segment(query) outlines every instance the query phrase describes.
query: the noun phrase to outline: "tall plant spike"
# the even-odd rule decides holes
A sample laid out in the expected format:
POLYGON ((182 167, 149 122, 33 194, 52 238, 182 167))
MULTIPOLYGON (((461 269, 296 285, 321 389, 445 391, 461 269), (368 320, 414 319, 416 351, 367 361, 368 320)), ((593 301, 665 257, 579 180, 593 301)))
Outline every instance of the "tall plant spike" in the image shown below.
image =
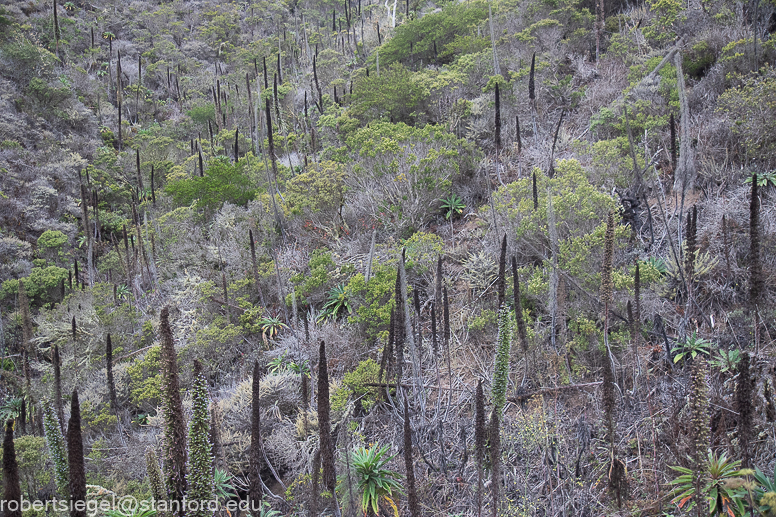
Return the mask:
POLYGON ((404 321, 405 313, 403 307, 403 303, 401 295, 400 278, 400 274, 397 265, 397 270, 395 290, 395 304, 394 308, 395 316, 393 324, 393 340, 396 357, 396 379, 397 385, 400 384, 403 376, 404 358, 404 349, 406 337, 404 321))
POLYGON ((52 360, 54 372, 54 406, 61 430, 64 432, 64 416, 62 399, 61 376, 61 359, 58 345, 54 344, 52 352, 52 360))
POLYGON ((521 301, 519 277, 516 262, 515 256, 512 256, 511 261, 511 266, 513 278, 513 284, 514 306, 516 320, 519 340, 524 353, 528 351, 528 342, 525 322, 523 318, 522 305, 521 301))
POLYGON ((5 424, 5 430, 3 444, 3 481, 4 489, 3 502, 7 507, 4 511, 4 517, 21 517, 22 513, 21 511, 22 495, 19 476, 18 465, 15 452, 14 441, 13 420, 8 420, 5 424), (16 501, 15 510, 10 508, 10 501, 16 501))
POLYGON ((29 299, 27 295, 23 280, 18 280, 18 300, 19 312, 21 319, 22 341, 22 349, 28 351, 32 351, 31 346, 31 342, 33 335, 33 330, 32 321, 30 315, 30 310, 29 299))
POLYGON ((117 410, 116 392, 113 373, 113 350, 110 332, 109 334, 108 332, 106 342, 106 374, 108 387, 110 406, 113 411, 117 410))
POLYGON ((491 492, 492 496, 491 513, 491 517, 497 517, 499 513, 500 498, 501 460, 500 425, 500 416, 498 411, 494 408, 490 420, 490 449, 491 471, 491 492))
POLYGON ((413 382, 417 395, 422 386, 420 358, 418 354, 414 334, 412 330, 409 306, 407 302, 408 296, 408 287, 407 276, 405 266, 405 249, 403 249, 399 263, 400 295, 401 295, 402 309, 404 312, 405 338, 408 342, 410 351, 412 364, 413 382))
POLYGON ((760 298, 764 287, 764 281, 762 272, 760 230, 760 207, 757 176, 753 173, 751 184, 750 209, 749 231, 750 235, 750 248, 749 259, 750 277, 749 302, 751 309, 756 311, 758 306, 761 302, 760 298))
POLYGON ((323 481, 325 488, 333 494, 336 484, 335 462, 334 455, 334 445, 331 434, 330 413, 329 384, 327 361, 324 341, 321 341, 319 351, 318 391, 317 395, 318 409, 318 416, 320 437, 321 461, 323 468, 323 481))
POLYGON ((208 510, 207 502, 214 500, 213 459, 212 445, 209 435, 210 420, 208 408, 209 398, 206 379, 201 370, 201 365, 195 359, 194 366, 194 385, 192 389, 192 415, 189 427, 188 439, 189 443, 189 462, 187 472, 187 501, 197 501, 196 511, 189 510, 187 514, 190 517, 209 517, 213 512, 208 510))
POLYGON ((260 380, 261 374, 258 361, 254 361, 252 384, 251 430, 251 438, 249 450, 248 494, 248 498, 251 508, 257 508, 261 505, 262 497, 262 485, 260 476, 261 466, 261 418, 260 395, 260 380))
POLYGON ((677 157, 676 134, 676 128, 674 115, 672 112, 669 119, 670 133, 670 146, 671 162, 672 170, 676 172, 677 164, 677 157))
POLYGON ((266 305, 261 288, 258 273, 256 255, 255 244, 253 234, 251 229, 249 229, 249 242, 251 254, 252 268, 252 273, 254 280, 254 284, 259 296, 259 300, 263 308, 267 306, 266 305))
POLYGON ((499 311, 505 302, 506 284, 505 278, 506 270, 506 254, 507 236, 504 234, 501 245, 498 267, 497 289, 498 291, 498 301, 497 306, 499 311))
MULTIPOLYGON (((178 377, 177 357, 174 346, 172 331, 169 321, 169 307, 165 306, 160 313, 160 326, 162 341, 161 352, 162 374, 162 410, 164 426, 164 448, 165 454, 163 458, 165 481, 169 500, 182 502, 187 490, 186 475, 187 454, 186 443, 186 431, 178 377)), ((175 513, 183 517, 184 509, 181 503, 180 511, 175 513)))
POLYGON ((44 407, 43 422, 47 446, 54 466, 54 476, 58 494, 62 499, 68 499, 69 495, 69 467, 67 449, 60 422, 51 403, 45 403, 44 407))
MULTIPOLYGON (((698 355, 693 361, 691 389, 690 394, 690 412, 691 458, 693 474, 693 484, 695 488, 695 494, 703 494, 708 466, 707 456, 709 448, 709 432, 710 422, 706 362, 702 355, 698 355)), ((705 498, 696 497, 696 506, 699 516, 708 514, 705 498)))
POLYGON ((411 517, 418 517, 421 515, 415 483, 414 465, 412 455, 412 446, 413 446, 410 420, 410 416, 407 397, 405 396, 403 401, 404 403, 403 443, 404 457, 406 476, 408 503, 409 512, 411 517))
POLYGON ((475 451, 476 459, 477 481, 476 505, 478 517, 481 517, 484 504, 483 497, 483 476, 486 447, 486 421, 484 400, 484 396, 481 378, 477 385, 475 400, 475 451))
POLYGON ((737 426, 741 460, 743 468, 752 468, 751 462, 752 458, 751 441, 753 425, 754 408, 752 403, 754 394, 754 384, 750 369, 750 359, 749 354, 745 352, 742 355, 737 367, 738 377, 735 394, 736 406, 736 410, 739 416, 737 419, 737 426))
POLYGON ((500 95, 499 86, 498 81, 495 86, 495 141, 496 153, 501 149, 501 118, 500 95))
POLYGON ((68 461, 70 477, 69 478, 69 490, 71 506, 70 517, 86 517, 86 511, 85 506, 87 493, 86 488, 85 463, 84 463, 80 408, 77 389, 72 392, 71 405, 71 412, 67 430, 67 441, 68 461), (80 500, 81 504, 77 504, 80 500))

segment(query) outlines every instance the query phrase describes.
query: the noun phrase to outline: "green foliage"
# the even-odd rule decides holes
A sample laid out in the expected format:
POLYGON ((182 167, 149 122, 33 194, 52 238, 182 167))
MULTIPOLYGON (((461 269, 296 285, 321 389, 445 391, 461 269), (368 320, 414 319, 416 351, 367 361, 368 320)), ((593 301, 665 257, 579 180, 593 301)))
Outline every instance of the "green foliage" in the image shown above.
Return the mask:
POLYGON ((670 481, 674 488, 672 494, 673 498, 672 502, 688 512, 696 506, 698 497, 702 497, 708 502, 709 516, 725 514, 732 516, 742 516, 746 513, 744 506, 746 491, 743 487, 741 476, 747 472, 739 470, 741 461, 728 459, 723 452, 720 457, 714 452, 708 452, 708 467, 703 474, 703 485, 701 494, 696 494, 696 488, 693 482, 693 470, 685 467, 675 466, 669 467, 681 475, 670 481))
POLYGON ((682 66, 684 71, 690 76, 696 79, 702 78, 710 67, 716 62, 717 56, 706 40, 702 40, 692 46, 689 52, 685 53, 683 57, 683 62, 682 66))
POLYGON ((268 364, 268 371, 272 374, 282 374, 290 371, 300 375, 304 374, 305 375, 310 376, 310 367, 306 359, 298 362, 287 359, 287 352, 284 352, 282 355, 271 360, 268 364))
POLYGON ((422 275, 428 273, 436 263, 437 258, 443 253, 444 247, 444 242, 440 236, 434 233, 426 232, 416 232, 409 238, 401 242, 406 251, 405 269, 417 275, 422 275))
POLYGON ((194 517, 208 517, 212 515, 212 511, 208 511, 208 502, 213 500, 215 492, 212 447, 209 436, 210 426, 210 420, 208 408, 209 398, 206 377, 201 373, 195 377, 192 392, 192 416, 189 426, 188 441, 189 447, 187 477, 187 500, 199 502, 196 512, 190 510, 188 514, 194 517))
POLYGON ((69 493, 69 466, 65 439, 62 433, 59 420, 50 402, 44 405, 44 428, 46 441, 51 458, 54 464, 54 476, 59 496, 66 499, 69 493))
POLYGON ((71 95, 70 88, 65 86, 61 87, 51 86, 45 80, 35 77, 30 80, 27 90, 28 95, 38 103, 41 107, 51 109, 60 105, 71 95))
POLYGON ((506 394, 509 372, 509 362, 513 332, 513 320, 510 316, 510 312, 505 305, 499 310, 498 323, 498 337, 496 347, 496 354, 494 368, 492 388, 492 397, 494 405, 494 411, 501 419, 501 414, 506 402, 506 394))
POLYGON ((65 244, 68 240, 67 236, 59 230, 45 230, 37 240, 38 248, 54 249, 59 248, 65 244))
POLYGON ((158 345, 148 350, 142 358, 135 361, 129 365, 127 371, 130 381, 130 399, 132 403, 148 410, 155 410, 159 402, 161 394, 161 378, 159 374, 161 363, 161 349, 158 345))
MULTIPOLYGON (((547 187, 551 189, 559 243, 558 266, 593 291, 600 287, 600 262, 602 255, 607 213, 611 210, 617 210, 617 200, 591 183, 580 163, 575 160, 558 160, 553 178, 549 179, 537 169, 538 210, 534 210, 531 178, 527 177, 500 188, 494 195, 494 207, 504 226, 514 232, 518 248, 524 248, 527 256, 534 257, 534 250, 542 250, 549 239, 547 216, 547 187)), ((529 279, 527 293, 540 292, 546 289, 546 273, 537 271, 542 276, 529 279)), ((615 231, 615 246, 631 233, 628 228, 618 225, 615 231)), ((626 275, 614 269, 613 279, 616 289, 627 284, 626 275)))
POLYGON ((368 449, 361 447, 352 452, 352 463, 358 479, 358 486, 362 493, 362 508, 366 514, 371 508, 375 515, 380 514, 379 505, 380 499, 385 499, 391 506, 395 507, 393 500, 395 494, 401 493, 400 474, 384 467, 394 456, 387 457, 389 446, 378 447, 378 445, 373 445, 368 449))
MULTIPOLYGON (((46 450, 46 438, 29 435, 25 435, 14 438, 14 442, 15 452, 22 492, 29 500, 34 500, 40 490, 44 489, 52 480, 51 471, 47 468, 46 464, 48 457, 46 450)), ((0 451, 0 461, 2 458, 2 451, 0 451)))
POLYGON ((275 337, 281 329, 289 327, 281 321, 279 317, 273 316, 265 316, 260 322, 262 333, 270 339, 275 337))
POLYGON ((396 29, 392 38, 379 47, 381 63, 389 64, 410 59, 421 60, 425 63, 435 62, 442 64, 452 62, 455 57, 463 52, 470 52, 489 47, 491 42, 485 35, 477 36, 477 28, 488 18, 488 8, 485 2, 479 0, 465 3, 450 3, 440 11, 429 13, 400 25, 396 29))
POLYGON ((285 209, 292 214, 301 214, 306 212, 317 213, 323 211, 337 210, 344 201, 344 182, 345 174, 341 165, 332 161, 324 161, 312 165, 304 172, 295 176, 286 182, 286 191, 284 196, 285 209))
POLYGON ((249 201, 255 198, 257 191, 255 184, 245 169, 245 159, 236 164, 230 164, 226 158, 215 157, 211 160, 206 169, 204 177, 197 176, 170 181, 164 191, 170 195, 178 206, 188 206, 194 203, 197 208, 212 212, 218 209, 226 202, 240 206, 244 206, 249 201))
POLYGON ((346 289, 351 295, 355 308, 355 314, 351 315, 348 320, 350 324, 357 324, 361 326, 368 340, 372 341, 380 337, 384 338, 387 334, 387 326, 390 320, 390 314, 395 302, 393 297, 396 280, 396 268, 383 264, 377 264, 373 266, 372 276, 367 283, 363 274, 359 273, 353 276, 348 283, 346 289))
POLYGON ((323 287, 329 282, 336 268, 336 265, 333 259, 330 251, 323 249, 315 249, 310 255, 308 263, 309 271, 292 276, 290 280, 295 287, 297 303, 304 305, 319 297, 323 287))
POLYGON ((755 489, 756 499, 760 506, 759 511, 764 515, 771 517, 776 513, 776 470, 770 478, 756 467, 754 476, 759 486, 755 489))
POLYGON ((648 0, 648 4, 651 11, 656 15, 651 24, 644 28, 644 34, 647 38, 659 43, 664 43, 668 41, 672 41, 676 38, 675 25, 680 19, 680 14, 683 9, 683 4, 678 0, 648 0))
POLYGON ((470 332, 473 332, 478 334, 487 332, 490 329, 497 328, 497 316, 495 311, 488 309, 483 309, 478 316, 473 316, 469 318, 467 326, 470 332))
POLYGON ((422 128, 412 127, 402 123, 396 124, 378 122, 358 130, 347 139, 345 149, 337 159, 345 163, 352 163, 352 173, 348 175, 348 187, 363 200, 363 204, 372 207, 372 217, 387 227, 399 231, 409 231, 420 228, 433 218, 443 195, 450 192, 454 180, 464 177, 472 172, 477 156, 472 145, 437 126, 428 125, 422 128))
POLYGON ((0 50, 5 60, 14 65, 10 67, 3 67, 6 72, 22 84, 28 84, 32 78, 46 79, 50 77, 58 60, 53 53, 37 45, 20 34, 15 39, 2 45, 0 50))
POLYGON ((456 194, 454 193, 449 196, 441 200, 442 202, 440 207, 445 216, 446 219, 450 219, 452 217, 460 215, 466 207, 466 206, 462 199, 456 194))
POLYGON ((21 414, 22 408, 25 403, 25 399, 22 397, 7 397, 0 408, 0 420, 1 418, 3 423, 10 419, 14 420, 18 419, 21 414))
POLYGON ((718 100, 718 111, 727 117, 731 125, 730 129, 745 149, 750 159, 770 164, 776 150, 776 72, 773 68, 767 67, 762 74, 750 77, 744 81, 742 85, 727 90, 721 94, 718 100))
POLYGON ((347 310, 348 314, 352 314, 352 309, 348 298, 348 294, 343 284, 340 284, 329 290, 323 309, 316 320, 321 321, 327 318, 336 319, 343 310, 347 310))
POLYGON ((720 348, 718 357, 710 360, 709 363, 713 366, 719 369, 721 373, 732 372, 736 369, 741 359, 741 349, 735 349, 728 351, 720 348))
MULTIPOLYGON (((68 277, 68 270, 53 265, 46 267, 32 267, 29 277, 23 278, 25 290, 29 298, 36 303, 42 303, 51 297, 54 292, 58 291, 61 281, 67 281, 68 277)), ((17 295, 18 289, 18 279, 12 279, 3 282, 0 292, 0 297, 4 298, 17 295)))
MULTIPOLYGON (((757 177, 757 185, 760 187, 772 186, 776 186, 776 171, 769 171, 767 172, 758 172, 753 175, 757 177)), ((748 176, 744 182, 746 184, 751 184, 754 176, 748 176)))
POLYGON ((187 115, 196 123, 206 127, 208 121, 215 121, 215 107, 213 103, 207 103, 207 104, 196 106, 187 111, 187 115))
POLYGON ((674 363, 677 363, 688 356, 694 359, 700 354, 710 356, 710 349, 713 343, 697 335, 696 331, 690 336, 685 337, 684 341, 678 344, 676 347, 672 348, 672 353, 674 353, 674 363))
POLYGON ((229 482, 234 478, 225 470, 216 468, 213 473, 214 491, 215 495, 221 500, 228 499, 235 490, 235 486, 229 482))
POLYGON ((415 79, 412 72, 399 63, 388 66, 382 67, 380 75, 375 74, 360 77, 356 82, 351 97, 350 113, 363 122, 380 119, 404 123, 411 125, 415 123, 418 113, 423 107, 426 95, 421 87, 415 79))
POLYGON ((378 395, 378 388, 374 386, 366 386, 366 384, 375 384, 380 382, 379 377, 380 364, 370 358, 359 363, 354 370, 345 373, 343 380, 344 388, 338 389, 332 399, 331 406, 334 411, 342 410, 350 397, 361 400, 362 407, 367 411, 372 407, 376 400, 378 395))

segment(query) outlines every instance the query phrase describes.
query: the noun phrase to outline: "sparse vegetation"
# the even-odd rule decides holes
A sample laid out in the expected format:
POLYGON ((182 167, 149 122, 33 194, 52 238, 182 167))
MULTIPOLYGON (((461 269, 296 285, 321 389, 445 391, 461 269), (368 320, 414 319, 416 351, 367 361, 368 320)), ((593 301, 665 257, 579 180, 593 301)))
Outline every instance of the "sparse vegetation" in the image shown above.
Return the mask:
POLYGON ((222 509, 126 512, 134 517, 225 516, 224 503, 248 498, 255 508, 240 515, 477 515, 773 515, 774 507, 776 301, 776 45, 773 2, 647 0, 642 3, 566 0, 267 1, 6 2, 0 9, 0 412, 5 428, 5 500, 50 498, 218 501, 222 509))

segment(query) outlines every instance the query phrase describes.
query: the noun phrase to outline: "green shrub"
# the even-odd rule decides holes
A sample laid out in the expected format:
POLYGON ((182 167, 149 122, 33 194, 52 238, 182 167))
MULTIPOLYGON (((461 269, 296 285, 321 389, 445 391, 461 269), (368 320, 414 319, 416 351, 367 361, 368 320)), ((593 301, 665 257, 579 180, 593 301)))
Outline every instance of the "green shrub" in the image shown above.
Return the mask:
POLYGON ((187 115, 196 123, 207 126, 208 120, 215 121, 215 108, 213 103, 208 103, 200 106, 196 106, 187 111, 187 115))
MULTIPOLYGON (((39 491, 47 487, 52 481, 52 471, 46 465, 48 457, 45 437, 27 435, 14 438, 15 451, 22 491, 30 499, 35 499, 39 491)), ((2 459, 2 451, 0 451, 0 459, 2 459)))
POLYGON ((45 230, 37 240, 38 249, 45 248, 47 249, 58 248, 65 244, 68 240, 67 236, 59 230, 45 230))
POLYGON ((35 77, 30 80, 27 90, 28 95, 45 108, 52 108, 60 105, 70 96, 71 92, 67 86, 60 87, 52 86, 46 81, 39 78, 35 77))
POLYGON ((477 29, 488 17, 487 3, 480 1, 462 3, 451 3, 440 11, 427 14, 419 18, 411 20, 397 27, 392 38, 380 47, 380 60, 387 65, 410 58, 428 63, 435 60, 441 64, 452 62, 460 52, 471 52, 473 48, 485 48, 491 45, 486 31, 481 31, 481 35, 477 35, 477 29), (436 46, 436 56, 434 51, 436 46))
POLYGON ((349 317, 348 321, 353 324, 359 324, 363 329, 368 339, 386 338, 391 311, 394 305, 394 294, 396 279, 396 268, 390 265, 376 263, 373 267, 372 276, 367 284, 363 274, 359 273, 351 278, 346 287, 351 303, 355 307, 354 314, 349 317))
POLYGON ((355 84, 351 98, 351 106, 349 112, 363 122, 381 119, 413 125, 418 115, 418 111, 423 109, 423 103, 427 100, 427 95, 410 70, 398 62, 392 65, 381 68, 381 75, 373 74, 369 76, 362 76, 355 84))
POLYGON ((329 283, 332 273, 337 268, 330 251, 323 249, 312 250, 308 263, 308 267, 309 271, 299 273, 291 277, 290 281, 294 285, 298 304, 305 305, 322 301, 324 288, 329 283))
POLYGON ((245 205, 256 196, 257 190, 253 181, 245 169, 245 160, 241 161, 237 164, 231 164, 225 157, 215 157, 208 165, 203 177, 197 176, 171 181, 165 188, 165 192, 171 196, 178 206, 188 206, 195 202, 197 208, 210 212, 217 210, 226 202, 241 206, 245 205))
POLYGON ((373 384, 379 382, 379 375, 380 365, 371 358, 359 363, 354 370, 345 373, 343 381, 343 387, 337 390, 335 394, 332 398, 331 409, 335 411, 343 410, 348 398, 360 399, 363 408, 368 411, 375 402, 378 394, 378 388, 374 386, 365 386, 365 384, 373 384))
POLYGON ((161 364, 160 357, 161 348, 157 346, 148 350, 142 358, 134 361, 127 369, 130 381, 130 398, 131 402, 140 408, 148 411, 155 410, 159 403, 161 392, 161 378, 159 373, 161 364))
POLYGON ((727 117, 731 125, 731 131, 748 154, 748 160, 755 159, 770 167, 774 162, 773 156, 776 151, 776 98, 776 72, 773 68, 767 67, 762 75, 752 77, 746 80, 743 85, 726 90, 718 99, 718 110, 727 117))
MULTIPOLYGON (((61 280, 67 281, 68 277, 68 270, 55 266, 49 266, 47 267, 33 267, 29 276, 23 279, 25 290, 30 299, 37 303, 42 303, 47 300, 60 285, 61 280)), ((0 298, 5 298, 9 296, 16 295, 18 291, 18 279, 12 279, 3 282, 0 292, 0 298)))

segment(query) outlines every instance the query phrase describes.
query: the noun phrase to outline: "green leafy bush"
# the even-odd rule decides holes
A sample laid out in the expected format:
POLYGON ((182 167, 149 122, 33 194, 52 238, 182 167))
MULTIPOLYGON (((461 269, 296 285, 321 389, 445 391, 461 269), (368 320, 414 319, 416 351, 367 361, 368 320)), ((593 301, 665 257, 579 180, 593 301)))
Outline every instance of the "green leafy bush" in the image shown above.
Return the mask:
POLYGON ((435 61, 441 64, 452 62, 460 52, 471 52, 473 48, 481 49, 490 46, 490 40, 484 31, 482 35, 477 34, 477 29, 488 17, 488 6, 483 0, 462 3, 451 3, 438 12, 433 12, 407 22, 397 27, 393 37, 380 47, 380 60, 386 64, 407 60, 409 58, 427 63, 435 61))
POLYGON ((65 244, 68 240, 67 236, 59 230, 45 230, 37 240, 37 244, 39 248, 58 248, 65 244))
POLYGON ((382 119, 409 124, 414 124, 426 98, 426 94, 421 86, 416 80, 412 72, 398 62, 390 66, 382 68, 380 76, 373 74, 369 76, 363 76, 357 81, 351 96, 351 106, 349 112, 363 122, 382 119))
POLYGON ((197 176, 171 181, 165 188, 165 192, 171 196, 178 206, 187 206, 195 203, 197 208, 212 212, 218 209, 226 202, 241 206, 245 205, 256 196, 257 190, 253 181, 245 169, 245 161, 241 161, 237 164, 232 164, 225 158, 217 157, 210 162, 203 177, 197 176))
POLYGON ((348 322, 360 325, 370 341, 379 337, 384 338, 387 334, 387 327, 389 323, 391 311, 394 305, 394 300, 393 296, 396 282, 396 268, 385 264, 378 264, 373 267, 372 277, 367 283, 363 274, 359 273, 351 278, 346 288, 355 307, 355 313, 348 318, 348 322))
MULTIPOLYGON (((68 270, 55 266, 49 266, 47 267, 33 267, 29 276, 23 279, 25 290, 30 299, 37 303, 43 303, 59 288, 60 282, 68 280, 68 270)), ((0 298, 5 298, 9 296, 16 295, 18 291, 18 279, 12 279, 3 282, 0 292, 0 298)))
POLYGON ((35 77, 30 80, 27 90, 28 95, 40 104, 43 108, 52 108, 60 105, 70 96, 71 92, 67 86, 59 87, 49 85, 46 80, 35 77))
POLYGON ((375 220, 408 237, 410 232, 422 227, 438 214, 442 196, 451 191, 453 181, 471 173, 478 155, 470 143, 436 126, 428 125, 422 128, 412 127, 402 123, 396 124, 379 122, 358 130, 346 140, 346 149, 337 157, 338 161, 353 165, 346 181, 349 188, 349 200, 371 211, 371 215, 375 220))
POLYGON ((731 125, 731 131, 748 154, 748 159, 755 159, 760 162, 769 165, 773 165, 773 157, 776 153, 776 70, 768 66, 761 75, 755 75, 748 79, 740 86, 728 89, 720 96, 718 101, 719 111, 727 117, 731 125))
MULTIPOLYGON (((545 248, 549 240, 547 213, 547 192, 549 187, 551 192, 559 245, 558 263, 561 269, 574 277, 594 293, 600 285, 600 268, 607 213, 617 208, 617 200, 591 183, 580 163, 575 160, 557 160, 554 178, 549 179, 537 169, 538 210, 534 209, 531 178, 527 177, 501 187, 494 194, 494 206, 500 221, 500 227, 512 231, 518 248, 518 257, 524 262, 532 262, 545 248)), ((527 293, 538 294, 547 288, 546 271, 537 269, 535 273, 540 276, 528 280, 527 293)), ((621 272, 615 269, 613 276, 615 287, 621 288, 631 281, 621 272)), ((618 240, 629 235, 629 230, 623 226, 618 226, 615 235, 618 240)))

